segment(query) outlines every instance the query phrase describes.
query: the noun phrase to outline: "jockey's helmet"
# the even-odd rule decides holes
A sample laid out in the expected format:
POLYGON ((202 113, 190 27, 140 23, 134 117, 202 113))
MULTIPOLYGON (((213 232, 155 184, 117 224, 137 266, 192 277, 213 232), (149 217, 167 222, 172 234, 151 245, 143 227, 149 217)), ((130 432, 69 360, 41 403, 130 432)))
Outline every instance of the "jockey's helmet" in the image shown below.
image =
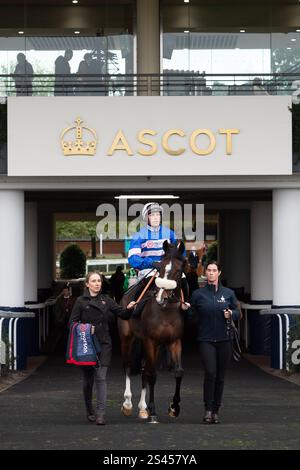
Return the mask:
POLYGON ((160 212, 161 216, 163 212, 163 210, 162 208, 158 203, 154 202, 150 202, 146 204, 145 205, 142 211, 142 216, 143 220, 147 220, 148 215, 152 212, 160 212))

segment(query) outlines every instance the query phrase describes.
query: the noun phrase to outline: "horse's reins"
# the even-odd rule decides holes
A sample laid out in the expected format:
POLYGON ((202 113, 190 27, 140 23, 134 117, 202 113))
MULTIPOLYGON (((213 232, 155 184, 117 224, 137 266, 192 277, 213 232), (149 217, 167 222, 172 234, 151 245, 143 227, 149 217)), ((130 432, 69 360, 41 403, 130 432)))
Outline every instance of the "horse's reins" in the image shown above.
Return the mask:
POLYGON ((156 272, 150 279, 147 284, 138 298, 136 302, 138 303, 143 297, 148 289, 152 283, 156 276, 156 272))

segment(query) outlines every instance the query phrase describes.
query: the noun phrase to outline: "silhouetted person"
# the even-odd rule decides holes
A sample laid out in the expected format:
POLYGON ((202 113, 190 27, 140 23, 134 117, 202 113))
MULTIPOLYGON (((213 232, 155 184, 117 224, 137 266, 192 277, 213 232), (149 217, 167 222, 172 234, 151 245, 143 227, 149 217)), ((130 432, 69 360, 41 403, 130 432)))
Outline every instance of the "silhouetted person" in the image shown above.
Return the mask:
POLYGON ((16 96, 27 96, 25 95, 32 96, 32 84, 34 71, 32 66, 26 59, 25 54, 21 53, 18 53, 17 58, 17 64, 14 71, 15 77, 14 77, 16 92, 16 96))
POLYGON ((124 293, 124 284, 125 276, 123 272, 123 268, 122 266, 118 266, 115 272, 111 277, 110 279, 112 294, 116 301, 116 303, 120 301, 124 293))
POLYGON ((55 61, 55 76, 54 95, 58 96, 63 94, 63 96, 73 94, 73 89, 68 85, 70 81, 71 70, 69 62, 73 56, 73 50, 67 49, 64 54, 64 56, 60 55, 55 61))
POLYGON ((80 95, 85 94, 90 94, 91 88, 91 87, 87 86, 93 81, 93 77, 88 75, 90 75, 93 73, 92 60, 92 54, 90 53, 86 53, 84 54, 84 58, 80 63, 77 72, 78 77, 77 80, 79 86, 76 86, 76 94, 80 95))
POLYGON ((189 254, 188 258, 188 262, 190 266, 191 267, 197 269, 199 261, 199 258, 195 248, 195 246, 193 246, 192 249, 189 254))
POLYGON ((186 277, 189 287, 189 295, 191 296, 193 292, 194 291, 199 288, 197 271, 195 270, 197 269, 191 266, 190 267, 189 271, 186 275, 186 277))
POLYGON ((252 84, 253 92, 254 95, 268 95, 268 93, 264 87, 260 78, 259 77, 255 77, 253 80, 252 84))
POLYGON ((44 348, 44 353, 65 352, 67 345, 68 329, 67 327, 69 320, 76 298, 71 293, 71 291, 68 285, 65 285, 62 291, 58 297, 57 297, 54 309, 54 323, 53 328, 48 338, 44 348))

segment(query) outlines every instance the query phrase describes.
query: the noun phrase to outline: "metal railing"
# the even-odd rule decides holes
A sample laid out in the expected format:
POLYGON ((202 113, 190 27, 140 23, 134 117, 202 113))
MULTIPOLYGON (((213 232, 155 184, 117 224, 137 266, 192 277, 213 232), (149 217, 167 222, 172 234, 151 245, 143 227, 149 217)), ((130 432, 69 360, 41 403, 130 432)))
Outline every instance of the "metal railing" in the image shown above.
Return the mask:
POLYGON ((37 352, 33 355, 43 353, 43 347, 49 335, 49 329, 50 317, 57 299, 51 298, 42 303, 26 304, 24 311, 19 312, 6 310, 0 310, 0 345, 1 349, 0 353, 0 376, 1 374, 1 364, 6 364, 8 369, 13 371, 25 369, 29 348, 37 352), (33 322, 28 326, 24 323, 30 319, 34 319, 37 323, 37 335, 33 334, 35 329, 33 322), (26 345, 27 340, 30 344, 26 345))
POLYGON ((80 75, 76 74, 68 75, 17 75, 13 74, 5 75, 0 75, 0 99, 9 95, 26 96, 83 96, 91 96, 98 95, 102 96, 133 95, 171 95, 176 96, 180 95, 189 96, 234 95, 270 94, 274 95, 292 95, 295 91, 295 82, 300 79, 300 73, 260 74, 219 74, 177 73, 166 73, 162 74, 134 74, 80 75), (254 87, 258 76, 261 85, 254 87))
POLYGON ((283 308, 278 308, 274 309, 266 308, 262 308, 260 312, 261 315, 272 315, 277 317, 278 323, 278 341, 277 345, 278 349, 278 369, 282 369, 289 370, 289 366, 287 356, 290 346, 290 337, 289 339, 290 331, 290 315, 300 315, 300 308, 292 308, 285 307, 283 308))

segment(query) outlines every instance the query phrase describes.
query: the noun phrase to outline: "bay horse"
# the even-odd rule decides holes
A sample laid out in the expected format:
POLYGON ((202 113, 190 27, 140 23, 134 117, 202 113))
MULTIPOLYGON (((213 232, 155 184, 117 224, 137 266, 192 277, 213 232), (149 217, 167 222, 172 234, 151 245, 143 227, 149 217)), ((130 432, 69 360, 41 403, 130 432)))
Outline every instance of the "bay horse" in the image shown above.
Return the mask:
MULTIPOLYGON (((128 320, 118 319, 118 323, 123 363, 126 376, 126 386, 124 394, 124 402, 122 406, 123 415, 129 416, 132 412, 132 397, 130 380, 132 363, 132 346, 135 338, 142 339, 145 357, 144 366, 142 370, 142 387, 140 400, 138 405, 140 418, 147 419, 151 423, 158 423, 155 409, 154 392, 156 380, 156 363, 160 345, 166 345, 169 349, 174 366, 175 376, 175 392, 171 403, 168 409, 169 416, 176 417, 180 414, 180 390, 183 373, 181 358, 182 348, 181 341, 184 323, 181 306, 182 302, 181 283, 182 274, 185 268, 184 245, 181 241, 178 245, 169 244, 167 240, 163 243, 164 255, 160 264, 158 275, 155 279, 156 291, 149 293, 140 317, 132 317, 128 320), (146 404, 146 388, 148 383, 149 389, 149 397, 148 404, 146 404)), ((125 307, 132 299, 130 291, 123 296, 121 304, 125 307)))

